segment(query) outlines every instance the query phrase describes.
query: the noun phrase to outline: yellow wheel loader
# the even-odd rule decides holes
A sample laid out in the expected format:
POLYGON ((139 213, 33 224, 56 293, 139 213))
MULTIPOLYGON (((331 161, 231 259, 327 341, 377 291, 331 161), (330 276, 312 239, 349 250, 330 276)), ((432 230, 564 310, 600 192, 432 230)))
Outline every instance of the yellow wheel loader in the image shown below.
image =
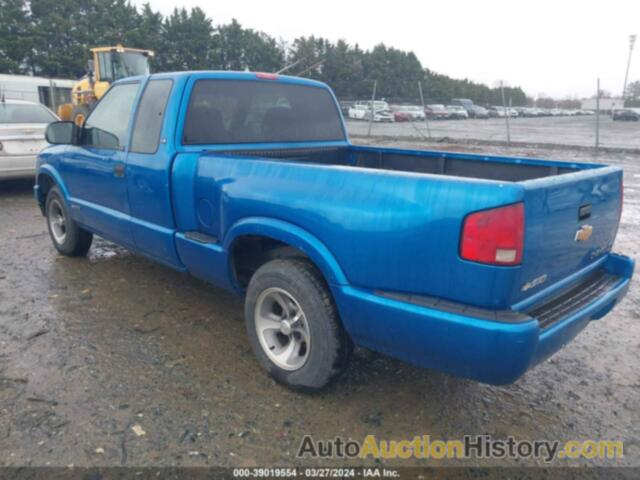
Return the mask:
POLYGON ((149 50, 126 48, 121 45, 112 47, 99 47, 91 49, 92 55, 87 67, 87 74, 76 83, 72 88, 70 104, 63 104, 58 107, 58 114, 61 119, 74 121, 78 126, 82 126, 84 122, 94 105, 104 94, 108 89, 111 83, 122 78, 140 75, 149 74, 149 57, 154 57, 154 52, 149 50))

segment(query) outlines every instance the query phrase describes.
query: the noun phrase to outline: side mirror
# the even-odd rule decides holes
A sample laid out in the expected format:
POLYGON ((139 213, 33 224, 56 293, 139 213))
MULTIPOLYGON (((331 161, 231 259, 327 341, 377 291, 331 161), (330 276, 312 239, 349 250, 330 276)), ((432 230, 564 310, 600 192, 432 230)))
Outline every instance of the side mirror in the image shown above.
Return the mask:
POLYGON ((73 121, 57 121, 49 124, 46 129, 45 134, 45 138, 48 143, 55 145, 69 145, 74 144, 77 137, 77 127, 73 121))

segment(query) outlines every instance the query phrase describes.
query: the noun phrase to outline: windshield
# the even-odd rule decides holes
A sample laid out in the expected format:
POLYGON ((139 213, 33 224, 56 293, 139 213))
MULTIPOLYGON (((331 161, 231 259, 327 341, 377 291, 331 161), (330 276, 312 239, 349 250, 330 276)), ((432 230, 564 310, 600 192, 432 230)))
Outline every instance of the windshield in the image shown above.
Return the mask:
POLYGON ((112 55, 113 67, 116 76, 115 80, 131 76, 144 75, 148 74, 149 70, 147 56, 141 53, 135 52, 126 52, 124 53, 116 53, 112 55))
POLYGON ((57 120, 54 115, 45 108, 39 105, 25 104, 16 104, 0 103, 0 124, 21 124, 19 123, 27 124, 31 123, 36 124, 47 124, 57 120))
POLYGON ((140 52, 110 52, 102 52, 98 53, 98 61, 100 76, 100 80, 111 82, 128 77, 141 75, 145 75, 149 73, 148 56, 140 52))
POLYGON ((184 129, 183 138, 185 144, 224 144, 267 143, 301 141, 328 141, 345 139, 340 114, 331 93, 327 89, 310 86, 277 82, 208 79, 197 81, 192 91, 184 129))

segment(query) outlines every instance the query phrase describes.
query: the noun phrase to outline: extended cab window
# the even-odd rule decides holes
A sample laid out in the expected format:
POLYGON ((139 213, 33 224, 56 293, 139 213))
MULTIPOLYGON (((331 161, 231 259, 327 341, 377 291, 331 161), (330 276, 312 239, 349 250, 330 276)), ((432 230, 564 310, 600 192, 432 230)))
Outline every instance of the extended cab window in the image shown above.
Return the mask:
POLYGON ((300 141, 318 141, 345 140, 340 115, 334 100, 329 91, 323 88, 278 82, 265 82, 241 80, 211 80, 198 80, 192 90, 184 128, 183 144, 266 143, 300 141))
POLYGON ((169 79, 161 79, 157 80, 150 80, 145 88, 137 113, 133 134, 131 152, 152 154, 157 151, 165 111, 173 81, 169 79))
POLYGON ((135 99, 140 83, 129 83, 113 86, 96 106, 87 119, 84 126, 82 145, 100 148, 121 149, 125 146, 130 118, 132 114, 135 99))

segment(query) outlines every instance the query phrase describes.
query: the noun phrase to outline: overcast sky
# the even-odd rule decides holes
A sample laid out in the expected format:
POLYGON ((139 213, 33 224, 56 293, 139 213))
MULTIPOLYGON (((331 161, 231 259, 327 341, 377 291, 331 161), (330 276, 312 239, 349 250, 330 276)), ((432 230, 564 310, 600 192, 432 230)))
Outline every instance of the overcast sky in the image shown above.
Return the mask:
MULTIPOLYGON (((227 23, 234 17, 243 25, 289 41, 299 36, 312 34, 333 40, 344 39, 351 44, 357 43, 363 48, 370 48, 380 42, 401 49, 414 51, 424 66, 456 78, 467 78, 494 86, 501 79, 510 85, 523 87, 527 94, 535 97, 541 95, 583 97, 595 93, 596 78, 600 75, 602 88, 616 94, 622 91, 630 34, 640 32, 640 0, 581 1, 549 0, 410 1, 403 0, 380 2, 348 0, 328 0, 312 2, 303 0, 258 1, 244 0, 207 1, 201 0, 149 0, 153 8, 167 15, 176 5, 185 7, 200 6, 215 23, 227 23)), ((630 80, 640 80, 640 43, 632 58, 630 80)), ((134 0, 140 6, 146 0, 134 0)))

